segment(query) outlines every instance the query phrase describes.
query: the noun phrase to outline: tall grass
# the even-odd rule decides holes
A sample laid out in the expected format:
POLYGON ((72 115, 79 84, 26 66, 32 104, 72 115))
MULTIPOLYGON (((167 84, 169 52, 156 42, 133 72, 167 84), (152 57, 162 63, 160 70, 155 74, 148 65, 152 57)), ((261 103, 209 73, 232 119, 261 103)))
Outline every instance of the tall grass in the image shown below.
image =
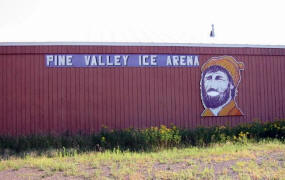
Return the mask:
POLYGON ((35 150, 39 153, 53 149, 57 149, 57 153, 63 156, 72 156, 78 152, 91 151, 101 151, 118 149, 121 151, 153 151, 166 148, 174 147, 197 146, 207 146, 214 143, 223 143, 228 142, 237 143, 258 142, 265 139, 277 139, 284 143, 285 137, 285 123, 284 119, 279 121, 264 123, 252 123, 238 126, 233 128, 221 126, 221 127, 202 128, 190 129, 181 129, 174 126, 168 127, 163 125, 159 127, 153 127, 145 129, 135 129, 113 130, 106 128, 102 129, 99 133, 89 134, 75 134, 65 133, 61 135, 53 135, 49 134, 43 135, 37 135, 19 136, 15 137, 11 136, 0 136, 0 153, 3 157, 5 154, 14 153, 19 154, 35 150))

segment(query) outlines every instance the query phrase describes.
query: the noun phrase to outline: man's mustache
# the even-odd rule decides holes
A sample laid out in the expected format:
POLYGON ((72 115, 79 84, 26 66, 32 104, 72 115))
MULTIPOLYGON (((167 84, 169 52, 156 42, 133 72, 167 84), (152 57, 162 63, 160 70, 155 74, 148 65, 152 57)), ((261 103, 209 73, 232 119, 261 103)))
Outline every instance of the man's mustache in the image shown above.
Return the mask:
POLYGON ((218 92, 217 89, 211 88, 207 90, 207 93, 213 91, 214 92, 218 92))

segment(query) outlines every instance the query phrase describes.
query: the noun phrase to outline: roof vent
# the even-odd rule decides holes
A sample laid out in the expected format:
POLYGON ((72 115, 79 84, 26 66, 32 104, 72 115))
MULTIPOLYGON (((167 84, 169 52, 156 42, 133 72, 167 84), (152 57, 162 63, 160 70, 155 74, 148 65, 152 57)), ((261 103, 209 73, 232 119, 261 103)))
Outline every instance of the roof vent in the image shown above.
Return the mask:
POLYGON ((212 24, 212 29, 210 33, 210 37, 214 38, 215 36, 214 28, 214 24, 212 24))

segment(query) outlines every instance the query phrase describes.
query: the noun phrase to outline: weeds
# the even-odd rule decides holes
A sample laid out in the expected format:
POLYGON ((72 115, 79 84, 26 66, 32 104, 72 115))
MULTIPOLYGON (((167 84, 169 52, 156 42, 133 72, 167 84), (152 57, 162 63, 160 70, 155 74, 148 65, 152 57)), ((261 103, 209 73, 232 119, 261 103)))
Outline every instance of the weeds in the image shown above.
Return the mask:
POLYGON ((119 179, 239 179, 285 179, 284 159, 285 151, 285 144, 277 140, 273 141, 264 141, 256 143, 249 142, 246 144, 229 142, 222 144, 220 143, 205 147, 174 148, 161 150, 157 152, 139 152, 123 151, 119 149, 107 150, 103 152, 97 152, 73 153, 75 150, 64 148, 57 151, 52 158, 45 155, 31 155, 27 154, 25 158, 11 157, 11 160, 1 160, 0 165, 0 177, 2 172, 12 172, 4 170, 14 170, 13 173, 22 168, 38 170, 31 173, 40 173, 42 177, 50 176, 53 180, 59 175, 70 177, 71 176, 89 179, 108 179, 112 178, 119 179))
POLYGON ((246 144, 249 142, 259 142, 268 139, 277 139, 283 143, 285 140, 285 121, 283 120, 261 124, 263 123, 254 123, 242 125, 233 128, 221 126, 221 127, 202 128, 190 129, 180 129, 175 126, 167 127, 163 125, 159 127, 153 127, 145 129, 136 129, 110 130, 105 127, 99 133, 91 134, 75 134, 65 133, 59 136, 51 135, 34 135, 14 137, 10 136, 0 136, 0 154, 3 159, 15 154, 24 158, 26 152, 35 151, 40 155, 42 153, 51 152, 49 156, 54 156, 54 153, 58 154, 60 157, 75 156, 79 153, 89 151, 104 151, 108 150, 117 151, 155 151, 167 148, 194 146, 202 147, 212 145, 210 144, 225 143, 246 144), (57 152, 49 151, 56 148, 57 152))

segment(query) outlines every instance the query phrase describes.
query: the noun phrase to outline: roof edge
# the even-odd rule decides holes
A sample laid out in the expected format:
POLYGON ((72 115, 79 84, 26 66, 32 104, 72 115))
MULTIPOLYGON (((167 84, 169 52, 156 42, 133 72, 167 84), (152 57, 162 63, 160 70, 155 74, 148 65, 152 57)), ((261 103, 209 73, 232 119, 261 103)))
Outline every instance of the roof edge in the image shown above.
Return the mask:
POLYGON ((166 46, 187 47, 214 47, 235 48, 274 48, 285 49, 285 45, 266 45, 246 44, 216 44, 196 43, 162 43, 142 42, 0 42, 0 46, 166 46))

